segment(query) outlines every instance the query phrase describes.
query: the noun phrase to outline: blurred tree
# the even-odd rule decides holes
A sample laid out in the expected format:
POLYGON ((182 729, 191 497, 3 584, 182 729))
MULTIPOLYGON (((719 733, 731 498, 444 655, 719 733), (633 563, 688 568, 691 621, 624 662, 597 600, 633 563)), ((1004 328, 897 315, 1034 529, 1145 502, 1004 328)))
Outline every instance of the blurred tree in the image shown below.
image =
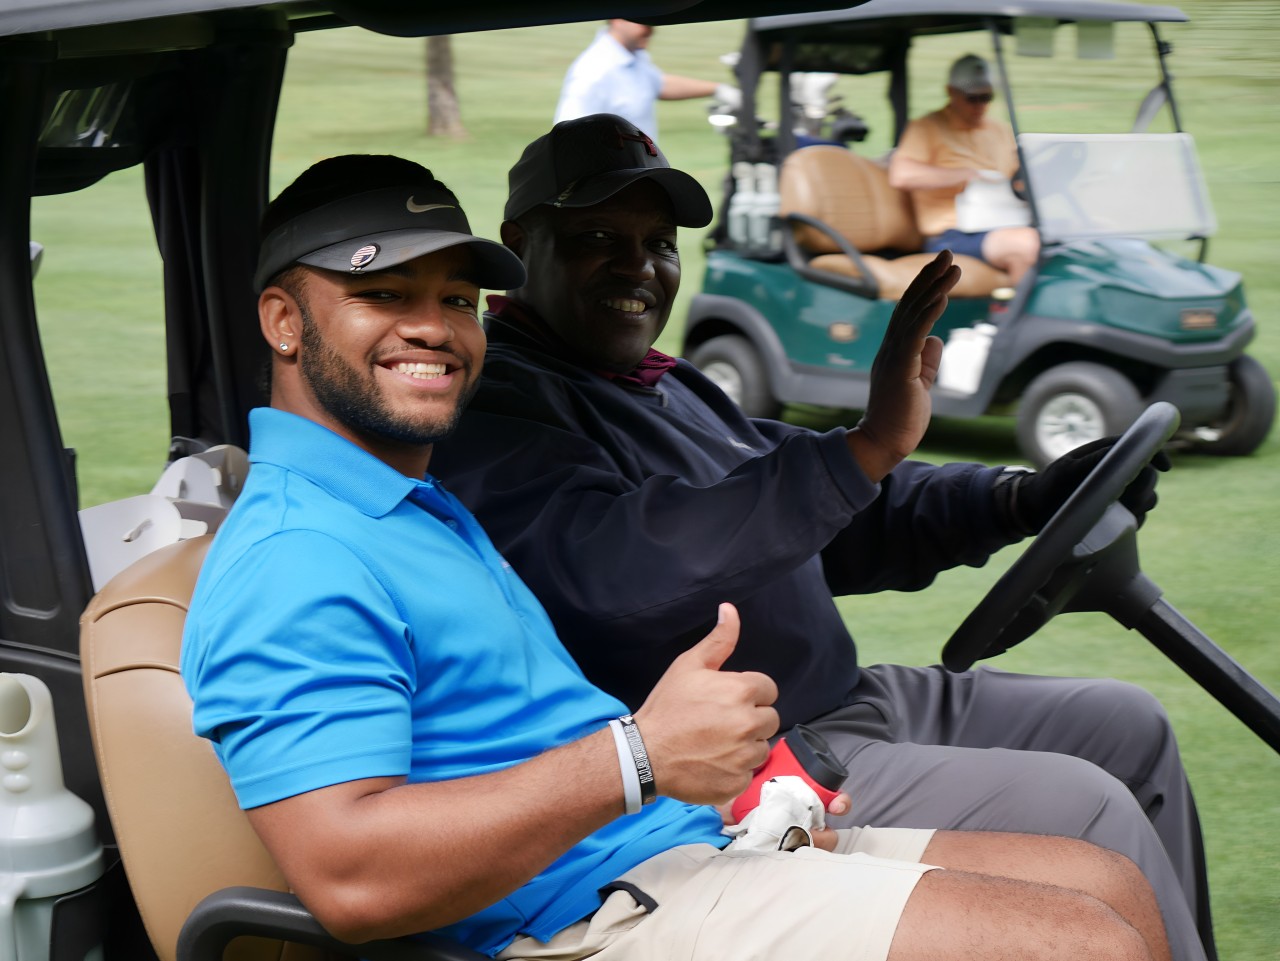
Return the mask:
POLYGON ((468 135, 461 118, 460 106, 455 87, 451 36, 428 36, 426 43, 427 100, 428 104, 427 135, 460 138, 468 135))

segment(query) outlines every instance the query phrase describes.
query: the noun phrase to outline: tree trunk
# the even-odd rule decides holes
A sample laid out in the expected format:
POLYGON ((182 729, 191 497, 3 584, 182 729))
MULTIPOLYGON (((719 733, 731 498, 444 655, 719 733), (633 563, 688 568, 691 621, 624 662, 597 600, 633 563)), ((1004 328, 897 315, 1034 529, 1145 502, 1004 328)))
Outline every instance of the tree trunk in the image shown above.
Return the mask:
POLYGON ((427 136, 445 136, 455 138, 462 138, 468 135, 461 119, 460 106, 454 84, 453 59, 450 36, 432 36, 427 38, 426 46, 427 90, 428 109, 427 136))

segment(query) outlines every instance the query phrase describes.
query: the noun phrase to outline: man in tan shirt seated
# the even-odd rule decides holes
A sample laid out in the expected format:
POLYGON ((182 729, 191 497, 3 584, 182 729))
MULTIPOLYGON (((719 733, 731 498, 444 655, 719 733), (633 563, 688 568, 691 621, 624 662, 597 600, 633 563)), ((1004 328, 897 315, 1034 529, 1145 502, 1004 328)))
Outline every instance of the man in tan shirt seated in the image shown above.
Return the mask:
POLYGON ((1018 168, 1016 145, 1009 125, 986 116, 994 93, 987 61, 970 54, 956 60, 951 69, 947 86, 948 102, 943 108, 909 123, 889 164, 889 182, 897 189, 910 191, 920 232, 925 236, 925 251, 934 252, 945 249, 979 258, 1007 272, 1015 285, 1035 263, 1039 252, 1039 235, 1033 227, 1014 226, 970 234, 957 229, 956 197, 974 180, 1001 177, 1012 179, 1018 168))

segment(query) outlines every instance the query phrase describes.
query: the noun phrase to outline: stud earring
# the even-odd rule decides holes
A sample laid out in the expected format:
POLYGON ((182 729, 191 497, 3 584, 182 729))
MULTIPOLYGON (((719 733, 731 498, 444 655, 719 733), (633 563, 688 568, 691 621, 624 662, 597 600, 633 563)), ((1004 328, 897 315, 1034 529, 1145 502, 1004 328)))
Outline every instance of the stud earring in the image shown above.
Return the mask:
POLYGON ((282 352, 287 352, 289 349, 289 345, 286 343, 279 343, 279 347, 282 352))

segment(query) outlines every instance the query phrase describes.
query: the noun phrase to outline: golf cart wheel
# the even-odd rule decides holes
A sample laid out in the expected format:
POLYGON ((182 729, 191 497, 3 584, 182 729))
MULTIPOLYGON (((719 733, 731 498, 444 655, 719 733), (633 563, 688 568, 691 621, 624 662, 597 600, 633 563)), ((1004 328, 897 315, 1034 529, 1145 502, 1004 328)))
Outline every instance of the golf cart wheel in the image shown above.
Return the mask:
POLYGON ((750 417, 775 418, 781 413, 781 405, 771 394, 761 358, 749 341, 738 335, 722 335, 706 341, 691 352, 688 359, 750 417))
POLYGON ((1230 390, 1227 409, 1223 421, 1212 426, 1210 437, 1202 440, 1200 447, 1206 453, 1222 456, 1243 456, 1253 453, 1269 435, 1275 418, 1277 399, 1275 388, 1270 376, 1260 362, 1246 354, 1232 362, 1229 368, 1230 390))
POLYGON ((1074 448, 1099 438, 1120 433, 1130 426, 1143 409, 1142 400, 1133 384, 1121 373, 1104 365, 1083 361, 1066 363, 1044 371, 1029 384, 1019 404, 1017 419, 1017 440, 1024 454, 1037 468, 1041 468, 1074 448))

